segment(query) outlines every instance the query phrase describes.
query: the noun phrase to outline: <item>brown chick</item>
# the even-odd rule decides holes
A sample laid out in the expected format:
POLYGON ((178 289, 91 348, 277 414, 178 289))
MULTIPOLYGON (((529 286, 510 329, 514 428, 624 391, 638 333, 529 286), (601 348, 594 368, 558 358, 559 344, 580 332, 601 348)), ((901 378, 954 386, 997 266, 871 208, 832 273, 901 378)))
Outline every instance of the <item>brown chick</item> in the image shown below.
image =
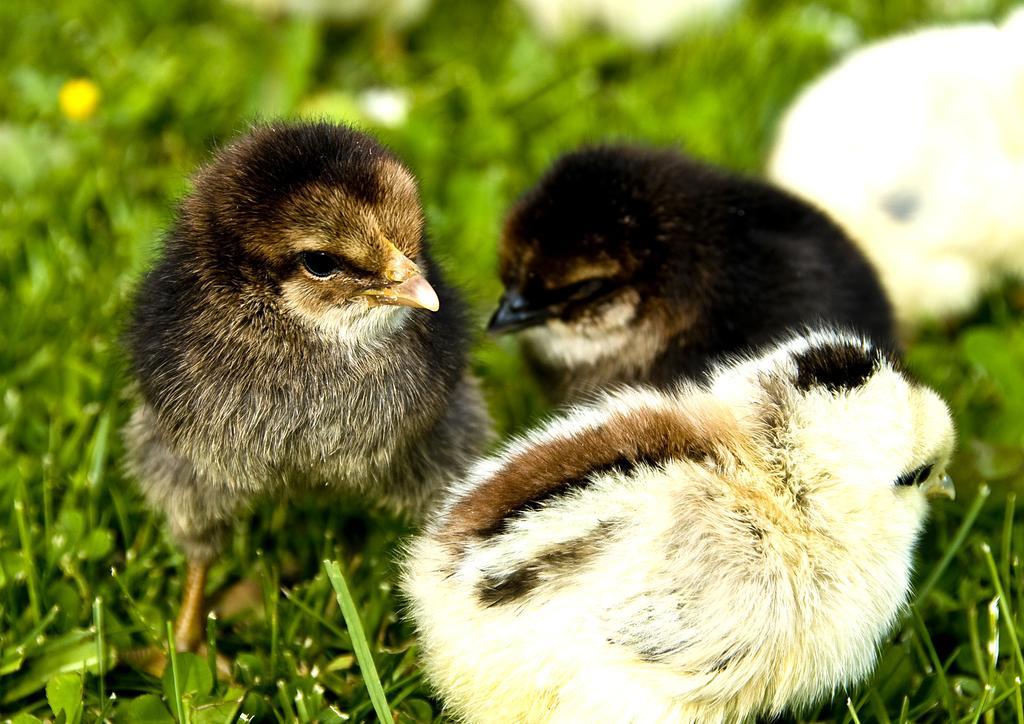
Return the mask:
POLYGON ((199 643, 206 569, 238 522, 239 512, 253 499, 297 489, 340 492, 418 514, 446 481, 461 474, 489 437, 489 420, 476 382, 467 369, 468 330, 464 305, 429 255, 416 181, 403 164, 371 137, 346 127, 324 122, 259 126, 218 153, 197 175, 165 240, 162 254, 139 288, 127 341, 141 398, 125 431, 128 463, 151 507, 166 514, 172 538, 185 552, 189 570, 175 635, 178 650, 194 649, 199 643))

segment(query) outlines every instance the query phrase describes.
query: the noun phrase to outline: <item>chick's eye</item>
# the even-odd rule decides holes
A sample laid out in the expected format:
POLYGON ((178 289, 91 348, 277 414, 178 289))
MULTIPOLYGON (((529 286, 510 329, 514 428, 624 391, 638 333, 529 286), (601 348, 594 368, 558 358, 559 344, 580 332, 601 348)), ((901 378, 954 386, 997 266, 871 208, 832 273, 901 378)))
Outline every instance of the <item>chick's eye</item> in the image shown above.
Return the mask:
POLYGON ((908 486, 921 483, 928 479, 932 473, 933 467, 932 463, 917 468, 900 476, 896 481, 896 486, 908 486))
POLYGON ((575 300, 584 300, 598 295, 606 289, 606 281, 598 279, 592 279, 577 284, 570 287, 570 299, 575 300))
POLYGON ((611 290, 611 281, 602 279, 589 279, 547 292, 548 301, 552 303, 579 302, 586 302, 602 296, 611 290))
POLYGON ((304 252, 299 255, 300 262, 307 272, 316 277, 321 278, 326 278, 332 276, 340 270, 340 264, 336 257, 324 252, 304 252))

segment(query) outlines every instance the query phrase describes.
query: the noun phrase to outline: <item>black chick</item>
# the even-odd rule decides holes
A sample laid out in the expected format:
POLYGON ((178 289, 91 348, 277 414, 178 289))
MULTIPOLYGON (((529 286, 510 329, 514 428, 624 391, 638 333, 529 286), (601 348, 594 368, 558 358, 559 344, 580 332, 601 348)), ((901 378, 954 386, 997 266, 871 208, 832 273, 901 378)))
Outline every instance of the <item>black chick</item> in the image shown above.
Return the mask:
POLYGON ((776 187, 706 165, 673 151, 631 146, 598 146, 566 154, 517 202, 506 222, 500 253, 500 272, 506 290, 489 326, 493 332, 522 331, 528 356, 558 398, 573 397, 614 383, 645 382, 664 387, 679 379, 700 376, 717 355, 755 349, 805 328, 825 324, 858 332, 886 349, 896 349, 891 307, 871 265, 837 225, 815 208, 776 187))
POLYGON ((369 136, 346 127, 323 122, 259 126, 220 152, 194 179, 194 190, 183 200, 160 257, 139 288, 128 340, 141 398, 125 431, 129 465, 151 506, 167 514, 171 535, 187 556, 189 572, 175 636, 179 650, 198 647, 206 568, 236 524, 239 511, 254 497, 300 488, 337 490, 419 513, 445 482, 461 474, 489 437, 489 421, 478 387, 466 368, 469 339, 464 303, 444 279, 428 252, 416 180, 400 161, 369 136))

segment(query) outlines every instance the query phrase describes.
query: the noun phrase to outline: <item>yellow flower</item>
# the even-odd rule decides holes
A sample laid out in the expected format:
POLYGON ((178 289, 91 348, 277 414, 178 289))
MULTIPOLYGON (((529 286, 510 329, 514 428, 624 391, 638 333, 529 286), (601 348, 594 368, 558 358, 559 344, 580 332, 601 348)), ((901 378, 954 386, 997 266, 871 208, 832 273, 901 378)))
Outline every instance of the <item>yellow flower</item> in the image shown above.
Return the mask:
POLYGON ((60 109, 64 116, 75 121, 81 121, 86 120, 94 114, 100 99, 100 89, 92 80, 79 78, 67 81, 61 88, 59 94, 59 103, 60 109))

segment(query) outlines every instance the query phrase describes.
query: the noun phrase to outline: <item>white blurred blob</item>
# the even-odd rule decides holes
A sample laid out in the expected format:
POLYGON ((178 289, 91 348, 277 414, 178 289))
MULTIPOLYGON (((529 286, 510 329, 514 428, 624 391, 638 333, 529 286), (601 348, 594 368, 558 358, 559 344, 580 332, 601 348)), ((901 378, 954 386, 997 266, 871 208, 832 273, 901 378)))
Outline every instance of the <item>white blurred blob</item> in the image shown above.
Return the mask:
POLYGON ((378 19, 388 26, 398 28, 409 26, 422 18, 430 6, 432 0, 232 0, 235 2, 261 12, 273 14, 286 13, 321 18, 343 23, 354 23, 369 20, 378 19))
POLYGON ((596 25, 638 46, 656 46, 690 27, 716 20, 737 6, 741 0, 517 0, 527 13, 542 35, 556 40, 577 33, 589 26, 596 25))
POLYGON ((369 120, 381 126, 391 128, 403 125, 408 115, 410 104, 408 94, 403 90, 388 88, 369 88, 360 93, 358 100, 359 107, 363 115, 369 120))
POLYGON ((909 324, 969 311, 983 289, 1006 273, 1024 275, 1024 9, 1020 9, 1001 27, 985 23, 932 28, 879 42, 855 52, 804 91, 784 117, 769 164, 770 177, 826 210, 859 242, 876 265, 902 322, 909 324))

